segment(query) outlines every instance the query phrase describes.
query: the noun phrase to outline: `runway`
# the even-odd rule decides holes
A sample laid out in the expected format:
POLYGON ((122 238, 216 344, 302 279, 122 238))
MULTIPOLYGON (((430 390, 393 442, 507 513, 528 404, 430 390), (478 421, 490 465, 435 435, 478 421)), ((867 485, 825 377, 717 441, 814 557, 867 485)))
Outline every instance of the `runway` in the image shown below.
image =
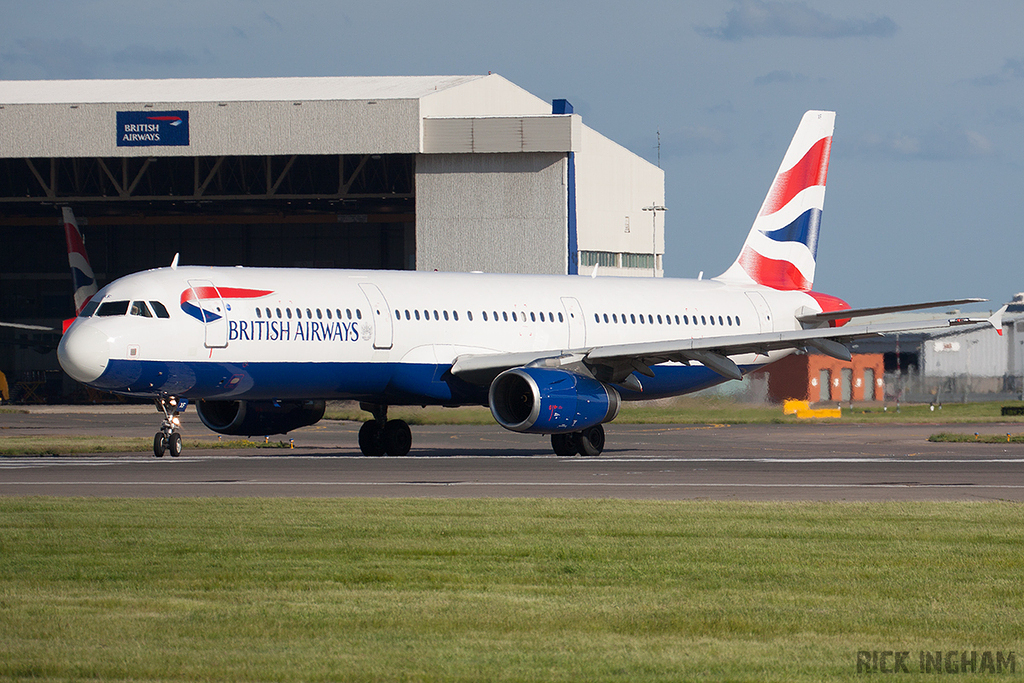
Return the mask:
MULTIPOLYGON (((414 455, 403 458, 364 458, 356 446, 357 423, 325 422, 289 434, 297 448, 265 450, 187 450, 182 457, 157 459, 145 454, 38 457, 7 457, 0 459, 0 495, 109 496, 118 497, 195 496, 314 497, 537 497, 783 501, 966 500, 1024 500, 1024 444, 929 444, 928 435, 941 431, 1006 433, 1017 425, 607 425, 608 446, 599 458, 559 458, 552 454, 546 437, 511 433, 498 427, 414 427, 414 455)), ((156 430, 157 416, 147 411, 128 413, 41 413, 0 415, 0 435, 20 433, 88 433, 147 436, 156 430)), ((185 436, 211 437, 193 415, 185 423, 185 436)))

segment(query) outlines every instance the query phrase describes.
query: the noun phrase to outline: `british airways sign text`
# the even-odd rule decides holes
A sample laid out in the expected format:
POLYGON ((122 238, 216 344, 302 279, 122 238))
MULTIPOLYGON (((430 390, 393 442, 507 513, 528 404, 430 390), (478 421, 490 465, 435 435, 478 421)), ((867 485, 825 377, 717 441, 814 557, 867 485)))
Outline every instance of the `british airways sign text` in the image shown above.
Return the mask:
POLYGON ((188 118, 188 111, 140 112, 120 112, 116 113, 117 133, 117 146, 189 146, 190 142, 188 118))
POLYGON ((319 342, 356 342, 361 337, 357 321, 345 322, 337 321, 331 322, 313 321, 265 320, 228 320, 228 341, 296 341, 319 342))

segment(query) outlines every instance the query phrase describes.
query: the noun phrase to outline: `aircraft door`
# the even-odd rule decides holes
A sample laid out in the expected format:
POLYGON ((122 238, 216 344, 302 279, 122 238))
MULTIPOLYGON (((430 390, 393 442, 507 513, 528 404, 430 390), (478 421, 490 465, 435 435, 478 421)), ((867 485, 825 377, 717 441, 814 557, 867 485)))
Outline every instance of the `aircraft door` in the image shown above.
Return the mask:
POLYGON ((374 322, 374 328, 373 348, 378 349, 390 349, 393 345, 393 330, 392 321, 387 302, 382 293, 377 286, 369 283, 360 283, 360 287, 369 302, 374 322))
POLYGON ((191 315, 203 320, 205 329, 205 347, 210 348, 226 348, 228 344, 228 334, 227 307, 218 289, 209 280, 188 280, 192 295, 192 301, 198 310, 191 315))
POLYGON ((586 343, 586 338, 585 321, 581 307, 577 299, 573 297, 562 297, 561 299, 567 320, 569 333, 568 338, 568 349, 582 348, 586 343))
POLYGON ((747 297, 753 305, 759 324, 759 329, 762 333, 774 331, 774 324, 771 317, 771 311, 770 307, 762 295, 757 292, 746 292, 747 297))

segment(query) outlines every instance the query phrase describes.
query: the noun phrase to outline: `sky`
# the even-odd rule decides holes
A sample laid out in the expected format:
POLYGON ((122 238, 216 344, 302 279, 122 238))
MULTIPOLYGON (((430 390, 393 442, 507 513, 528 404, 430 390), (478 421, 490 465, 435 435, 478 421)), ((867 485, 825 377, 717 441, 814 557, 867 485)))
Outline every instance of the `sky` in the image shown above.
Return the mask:
POLYGON ((0 0, 0 81, 29 79, 439 75, 499 74, 542 99, 567 98, 590 127, 665 170, 666 275, 684 277, 721 274, 734 260, 804 110, 835 109, 837 116, 819 244, 815 288, 861 306, 973 296, 990 298, 997 306, 1024 288, 1024 39, 1024 3, 1014 0, 965 3, 948 0, 861 1, 689 0, 621 3, 550 0, 349 3, 342 0, 237 0, 161 2, 150 0, 0 0))

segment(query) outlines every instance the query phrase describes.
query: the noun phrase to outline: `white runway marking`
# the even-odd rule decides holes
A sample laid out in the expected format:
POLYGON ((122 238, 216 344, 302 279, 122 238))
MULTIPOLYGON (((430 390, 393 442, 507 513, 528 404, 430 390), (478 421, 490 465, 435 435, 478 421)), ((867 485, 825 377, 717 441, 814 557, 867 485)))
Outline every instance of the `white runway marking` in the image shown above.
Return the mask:
POLYGON ((2 486, 122 486, 127 487, 150 486, 293 486, 316 487, 393 487, 397 486, 418 487, 547 487, 570 488, 584 487, 599 488, 701 488, 716 487, 747 488, 918 488, 1024 489, 1024 485, 1002 484, 971 484, 867 483, 838 484, 834 483, 725 483, 669 482, 655 483, 551 482, 490 482, 486 481, 442 482, 419 481, 415 482, 317 481, 261 481, 251 480, 191 481, 168 482, 164 481, 70 481, 53 480, 49 481, 16 481, 0 482, 2 486))
MULTIPOLYGON (((517 459, 536 460, 557 460, 563 463, 581 466, 620 463, 644 464, 653 463, 670 463, 680 465, 711 463, 798 464, 869 463, 929 464, 942 463, 977 464, 984 463, 1024 463, 1024 456, 995 458, 991 457, 921 458, 912 456, 862 457, 795 457, 791 458, 763 457, 685 458, 599 458, 593 459, 559 458, 553 456, 453 456, 441 458, 407 456, 403 458, 387 458, 382 460, 390 462, 405 460, 421 463, 440 462, 456 459, 468 459, 478 457, 494 462, 517 459)), ((93 467, 130 464, 167 464, 214 461, 225 462, 234 459, 249 461, 282 461, 285 457, 290 463, 302 459, 333 462, 351 461, 370 462, 374 460, 361 456, 193 456, 187 457, 159 459, 152 457, 104 459, 88 458, 20 458, 0 461, 0 471, 50 467, 88 466, 93 467)))

